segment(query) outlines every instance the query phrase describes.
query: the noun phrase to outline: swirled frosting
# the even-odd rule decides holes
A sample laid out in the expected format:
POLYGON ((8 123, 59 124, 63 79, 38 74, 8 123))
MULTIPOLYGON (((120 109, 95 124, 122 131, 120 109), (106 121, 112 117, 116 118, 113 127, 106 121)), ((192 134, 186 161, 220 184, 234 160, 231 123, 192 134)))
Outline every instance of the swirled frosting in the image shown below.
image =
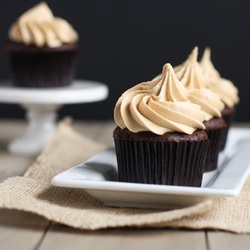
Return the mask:
POLYGON ((232 81, 222 78, 219 73, 215 68, 211 60, 211 52, 209 48, 206 48, 203 54, 202 58, 200 62, 201 67, 207 87, 219 95, 223 103, 228 107, 232 107, 239 102, 238 91, 238 90, 235 86, 232 81))
POLYGON ((66 20, 53 16, 53 14, 45 2, 41 2, 41 3, 37 5, 30 9, 20 16, 17 20, 11 27, 9 31, 9 36, 10 40, 27 45, 34 45, 38 47, 48 46, 49 47, 57 47, 63 44, 75 43, 78 39, 78 34, 73 28, 66 20))
POLYGON ((197 104, 201 106, 202 110, 206 113, 206 120, 210 120, 213 117, 221 117, 221 112, 224 107, 224 105, 220 99, 219 95, 218 95, 210 89, 205 87, 205 81, 202 74, 200 65, 197 60, 198 54, 198 49, 199 48, 195 47, 185 62, 179 66, 175 67, 175 71, 178 78, 182 83, 189 91, 188 99, 192 102, 197 104))
POLYGON ((183 85, 178 80, 171 65, 169 64, 165 64, 160 78, 152 81, 141 83, 124 92, 117 102, 114 111, 114 118, 117 125, 121 128, 126 128, 133 132, 150 131, 156 134, 161 135, 167 132, 180 132, 188 134, 192 134, 196 129, 205 129, 203 122, 205 119, 205 113, 202 111, 200 106, 189 101, 188 98, 189 93, 183 85))

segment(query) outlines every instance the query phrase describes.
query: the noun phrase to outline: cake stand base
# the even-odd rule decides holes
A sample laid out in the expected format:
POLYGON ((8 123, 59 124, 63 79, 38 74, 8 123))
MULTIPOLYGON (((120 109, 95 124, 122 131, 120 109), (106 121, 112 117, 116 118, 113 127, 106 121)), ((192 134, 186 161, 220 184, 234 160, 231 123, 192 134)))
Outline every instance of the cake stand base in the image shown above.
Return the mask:
POLYGON ((87 80, 74 80, 70 86, 55 88, 23 88, 14 86, 9 79, 5 81, 1 81, 0 86, 0 102, 7 103, 16 103, 20 105, 25 109, 28 122, 27 128, 22 135, 9 143, 8 148, 10 152, 18 154, 29 155, 31 156, 39 154, 46 145, 55 131, 56 127, 57 110, 62 106, 66 104, 75 104, 100 101, 105 99, 108 95, 108 89, 106 85, 99 82, 87 80))
POLYGON ((22 135, 10 142, 8 146, 8 150, 12 153, 26 155, 34 155, 39 154, 43 148, 49 141, 54 133, 56 128, 57 111, 61 105, 29 104, 22 104, 21 106, 27 110, 26 117, 27 115, 28 124, 26 129, 22 135))

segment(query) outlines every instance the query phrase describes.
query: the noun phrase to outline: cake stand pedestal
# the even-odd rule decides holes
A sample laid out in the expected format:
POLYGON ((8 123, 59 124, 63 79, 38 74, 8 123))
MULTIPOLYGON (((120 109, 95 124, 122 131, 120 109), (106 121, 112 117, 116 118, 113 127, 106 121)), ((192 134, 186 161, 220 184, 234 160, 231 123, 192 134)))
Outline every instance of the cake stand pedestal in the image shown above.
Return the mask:
POLYGON ((5 103, 13 103, 21 105, 26 111, 26 115, 28 124, 23 134, 9 143, 8 150, 12 153, 27 155, 38 155, 51 138, 56 128, 57 112, 59 108, 66 104, 72 104, 94 102, 104 100, 108 95, 108 89, 105 84, 93 81, 85 80, 74 80, 71 86, 56 88, 22 88, 13 86, 10 80, 0 81, 0 102, 5 103))

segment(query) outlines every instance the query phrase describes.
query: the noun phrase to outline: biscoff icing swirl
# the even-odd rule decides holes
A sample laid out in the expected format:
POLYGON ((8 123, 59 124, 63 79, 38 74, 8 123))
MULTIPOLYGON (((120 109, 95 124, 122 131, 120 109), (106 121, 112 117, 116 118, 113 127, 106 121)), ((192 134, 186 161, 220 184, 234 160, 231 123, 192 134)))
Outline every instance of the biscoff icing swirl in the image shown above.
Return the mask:
POLYGON ((73 28, 66 20, 53 16, 53 14, 45 2, 41 2, 41 3, 37 5, 30 9, 20 16, 16 22, 12 25, 9 31, 9 36, 10 40, 27 45, 34 45, 38 47, 48 46, 52 48, 60 46, 63 44, 75 43, 78 39, 78 34, 73 28))
POLYGON ((188 58, 182 65, 175 67, 175 71, 178 78, 185 87, 189 90, 189 94, 188 99, 192 102, 197 104, 201 106, 202 110, 206 113, 206 120, 210 120, 213 117, 221 117, 221 112, 224 107, 224 105, 217 94, 211 90, 205 87, 203 76, 201 72, 200 66, 197 60, 198 54, 198 49, 196 46, 191 53, 188 58))
POLYGON ((114 111, 114 118, 117 125, 121 128, 126 128, 133 132, 150 131, 156 134, 161 135, 167 132, 180 132, 188 134, 192 134, 196 129, 205 129, 203 122, 205 119, 205 113, 202 111, 200 106, 192 103, 188 99, 188 92, 182 84, 178 80, 176 77, 172 67, 169 63, 163 66, 163 71, 160 79, 139 84, 123 93, 117 102, 114 111))
POLYGON ((209 88, 213 91, 219 95, 223 103, 228 107, 232 107, 239 102, 238 90, 234 85, 232 81, 222 78, 219 73, 215 68, 211 60, 211 52, 209 48, 205 48, 202 58, 200 62, 202 73, 206 82, 208 88, 209 88))

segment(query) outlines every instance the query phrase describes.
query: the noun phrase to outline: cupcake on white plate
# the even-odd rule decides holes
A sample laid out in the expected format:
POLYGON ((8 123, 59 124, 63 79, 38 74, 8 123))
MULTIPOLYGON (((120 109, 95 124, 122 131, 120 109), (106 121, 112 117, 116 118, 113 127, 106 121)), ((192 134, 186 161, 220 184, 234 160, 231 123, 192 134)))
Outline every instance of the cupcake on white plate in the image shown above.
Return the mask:
POLYGON ((165 64, 160 79, 139 84, 124 92, 118 100, 114 110, 114 118, 117 125, 113 133, 117 159, 119 180, 123 182, 132 182, 152 184, 192 186, 201 186, 202 179, 208 144, 208 137, 203 123, 206 115, 202 110, 200 106, 191 102, 188 98, 189 92, 177 78, 171 65, 165 64))

